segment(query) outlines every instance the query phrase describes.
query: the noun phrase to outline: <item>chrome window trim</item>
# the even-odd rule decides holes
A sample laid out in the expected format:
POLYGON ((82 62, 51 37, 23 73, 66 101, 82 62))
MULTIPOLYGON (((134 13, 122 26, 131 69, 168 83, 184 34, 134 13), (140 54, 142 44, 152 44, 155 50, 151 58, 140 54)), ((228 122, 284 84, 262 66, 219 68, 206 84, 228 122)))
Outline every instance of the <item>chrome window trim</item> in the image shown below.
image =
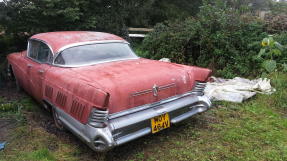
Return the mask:
POLYGON ((71 43, 73 44, 66 45, 60 48, 55 55, 57 55, 63 51, 63 50, 73 47, 85 45, 96 44, 112 43, 120 43, 131 44, 126 41, 122 40, 103 40, 101 41, 88 41, 76 43, 71 43))
POLYGON ((55 64, 55 61, 57 58, 61 53, 63 51, 66 49, 78 46, 88 45, 95 44, 100 44, 117 43, 122 43, 130 45, 128 44, 131 44, 126 41, 122 40, 106 40, 102 41, 92 41, 76 43, 70 44, 63 47, 58 50, 58 51, 54 56, 52 64, 53 66, 69 68, 78 67, 88 66, 93 65, 104 63, 117 61, 128 60, 133 60, 141 58, 137 56, 131 48, 132 51, 135 56, 135 58, 116 59, 115 60, 101 61, 94 63, 90 63, 78 65, 65 65, 55 64))
POLYGON ((52 64, 51 60, 48 60, 48 62, 41 62, 36 59, 33 58, 29 56, 30 48, 30 42, 31 40, 38 41, 45 44, 46 45, 47 45, 50 51, 49 57, 53 60, 52 61, 54 60, 53 56, 54 54, 52 49, 50 45, 44 41, 39 39, 34 38, 30 38, 28 41, 27 50, 26 57, 30 59, 35 62, 39 63, 40 64, 52 64))
POLYGON ((112 60, 106 61, 100 61, 96 63, 90 63, 86 64, 76 65, 70 66, 72 65, 67 66, 69 65, 64 65, 52 64, 53 66, 67 68, 73 68, 78 67, 91 66, 93 65, 105 63, 119 61, 128 60, 132 60, 139 59, 139 57, 135 58, 133 58, 119 59, 112 60))

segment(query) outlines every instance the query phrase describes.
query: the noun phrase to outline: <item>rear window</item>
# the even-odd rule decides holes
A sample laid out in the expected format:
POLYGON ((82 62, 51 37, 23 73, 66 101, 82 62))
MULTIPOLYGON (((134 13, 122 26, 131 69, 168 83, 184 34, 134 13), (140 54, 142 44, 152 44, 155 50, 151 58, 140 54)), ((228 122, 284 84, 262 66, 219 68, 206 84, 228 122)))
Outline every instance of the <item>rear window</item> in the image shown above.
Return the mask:
POLYGON ((95 63, 110 61, 129 59, 137 58, 137 57, 132 50, 128 44, 122 43, 100 43, 96 44, 92 44, 73 47, 63 50, 56 58, 54 63, 59 65, 72 66, 79 66, 97 64, 95 63))

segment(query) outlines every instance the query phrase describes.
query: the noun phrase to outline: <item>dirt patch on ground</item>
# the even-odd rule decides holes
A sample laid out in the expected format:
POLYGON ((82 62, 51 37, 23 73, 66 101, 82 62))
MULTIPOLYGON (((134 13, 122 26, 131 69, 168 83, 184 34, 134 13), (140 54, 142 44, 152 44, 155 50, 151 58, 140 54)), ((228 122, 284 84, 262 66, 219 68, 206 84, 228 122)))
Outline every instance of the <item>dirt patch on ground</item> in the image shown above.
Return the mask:
POLYGON ((23 96, 24 92, 20 91, 22 92, 18 92, 16 88, 16 87, 13 82, 9 82, 5 84, 5 87, 0 88, 0 97, 5 98, 5 100, 9 101, 13 101, 18 100, 22 98, 23 98, 24 94, 23 96))
MULTIPOLYGON (((0 89, 0 98, 2 98, 2 100, 6 100, 3 102, 2 103, 6 103, 17 100, 23 97, 23 93, 19 93, 13 84, 14 83, 6 83, 6 86, 1 88, 0 89)), ((16 120, 12 118, 0 118, 0 142, 8 141, 9 140, 8 135, 9 137, 9 131, 13 129, 17 126, 17 120, 16 120)), ((0 103, 1 104, 1 101, 0 103)))
POLYGON ((0 142, 3 142, 8 140, 9 131, 14 128, 16 127, 16 120, 12 119, 0 119, 0 142))

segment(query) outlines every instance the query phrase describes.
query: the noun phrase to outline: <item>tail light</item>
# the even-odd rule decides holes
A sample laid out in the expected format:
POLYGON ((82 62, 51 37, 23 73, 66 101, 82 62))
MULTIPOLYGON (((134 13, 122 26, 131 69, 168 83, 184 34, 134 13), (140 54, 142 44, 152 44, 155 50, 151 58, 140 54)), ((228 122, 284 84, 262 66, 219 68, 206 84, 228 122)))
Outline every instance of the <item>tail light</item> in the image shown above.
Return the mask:
POLYGON ((96 108, 93 108, 90 115, 89 122, 88 124, 94 127, 99 128, 103 128, 107 126, 108 116, 108 111, 106 110, 100 110, 96 108))
POLYGON ((206 84, 207 83, 203 82, 196 81, 194 86, 192 90, 192 94, 193 93, 199 96, 205 95, 204 94, 204 90, 206 86, 206 84))

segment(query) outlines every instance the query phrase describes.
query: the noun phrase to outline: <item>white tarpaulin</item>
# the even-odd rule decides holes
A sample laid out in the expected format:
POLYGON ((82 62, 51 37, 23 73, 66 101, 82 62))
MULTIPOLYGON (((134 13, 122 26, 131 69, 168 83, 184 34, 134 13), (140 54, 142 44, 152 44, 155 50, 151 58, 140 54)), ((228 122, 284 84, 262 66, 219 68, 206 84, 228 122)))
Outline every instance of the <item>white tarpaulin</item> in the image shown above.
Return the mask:
POLYGON ((217 78, 213 77, 214 82, 208 82, 206 87, 205 90, 205 95, 206 95, 212 100, 217 100, 233 102, 237 102, 239 103, 253 96, 257 93, 267 94, 271 94, 276 91, 275 90, 275 89, 271 87, 270 80, 265 78, 263 80, 262 78, 253 80, 246 79, 237 77, 233 79, 227 79, 217 78))

